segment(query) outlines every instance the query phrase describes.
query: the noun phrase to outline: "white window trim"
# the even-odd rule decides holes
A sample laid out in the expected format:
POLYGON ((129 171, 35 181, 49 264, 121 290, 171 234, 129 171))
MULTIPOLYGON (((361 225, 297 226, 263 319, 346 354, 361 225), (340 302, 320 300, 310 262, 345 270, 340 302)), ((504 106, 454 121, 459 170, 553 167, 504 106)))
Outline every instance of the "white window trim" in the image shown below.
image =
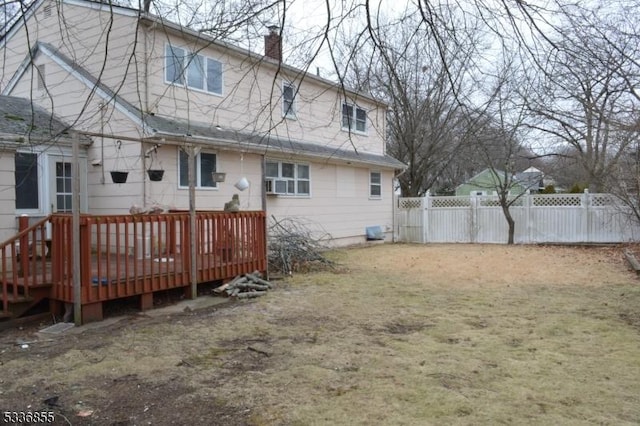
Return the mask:
POLYGON ((353 103, 346 101, 342 101, 340 108, 340 121, 341 129, 344 131, 361 135, 368 136, 369 125, 368 114, 367 110, 359 106, 355 103, 353 103), (344 126, 343 119, 343 109, 345 105, 352 107, 353 111, 353 115, 351 118, 351 123, 352 127, 344 126), (357 113, 358 109, 364 111, 365 115, 365 131, 357 130, 356 121, 357 113))
POLYGON ((308 182, 309 189, 309 193, 294 193, 278 194, 279 196, 284 197, 311 198, 312 194, 312 190, 311 167, 309 163, 288 161, 289 160, 281 160, 268 158, 264 161, 267 163, 278 163, 278 177, 270 176, 265 176, 266 179, 293 180, 295 183, 296 191, 298 186, 298 181, 303 181, 308 182), (294 164, 294 178, 284 177, 282 175, 282 163, 290 164, 294 164), (298 166, 307 166, 309 173, 309 178, 298 178, 298 166))
POLYGON ((224 97, 224 65, 221 60, 211 56, 207 56, 200 53, 194 52, 184 47, 177 45, 173 45, 167 42, 164 47, 164 52, 163 77, 165 84, 178 87, 197 92, 220 97, 224 97), (167 55, 167 48, 179 48, 185 52, 185 58, 187 58, 191 55, 195 54, 203 57, 205 62, 204 71, 204 80, 205 86, 207 81, 206 72, 206 61, 210 59, 219 62, 221 66, 220 86, 221 88, 220 94, 216 92, 189 86, 188 84, 187 67, 184 68, 182 77, 184 81, 180 83, 167 80, 167 61, 169 58, 167 55))
POLYGON ((369 199, 376 200, 381 200, 382 198, 382 180, 383 175, 381 171, 375 170, 370 170, 369 173, 369 180, 368 193, 369 199), (371 190, 374 185, 379 186, 380 188, 380 195, 372 195, 372 191, 371 190), (380 176, 380 183, 373 183, 372 180, 372 174, 373 174, 376 173, 380 176))
POLYGON ((282 117, 289 119, 297 119, 297 100, 296 102, 297 94, 297 89, 296 85, 289 81, 283 80, 282 85, 282 117), (285 99, 285 88, 291 87, 293 93, 293 97, 291 101, 291 107, 288 112, 285 105, 286 100, 285 99))
MULTIPOLYGON (((218 153, 213 151, 201 151, 196 155, 196 167, 195 174, 196 182, 195 189, 202 190, 219 190, 218 182, 213 182, 214 186, 201 186, 200 178, 201 176, 200 170, 201 168, 201 153, 212 154, 216 156, 216 172, 218 169, 218 153)), ((189 185, 183 186, 180 182, 181 167, 180 160, 180 152, 182 152, 181 148, 178 148, 177 165, 177 185, 179 190, 188 189, 189 185)), ((186 152, 184 153, 188 156, 186 152)))

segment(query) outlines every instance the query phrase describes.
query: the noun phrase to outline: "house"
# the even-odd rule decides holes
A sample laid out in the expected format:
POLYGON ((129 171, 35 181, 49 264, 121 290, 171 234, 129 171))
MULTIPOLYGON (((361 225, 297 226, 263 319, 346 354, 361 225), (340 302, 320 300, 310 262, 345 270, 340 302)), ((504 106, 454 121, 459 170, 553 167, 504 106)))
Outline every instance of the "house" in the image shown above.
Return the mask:
MULTIPOLYGON (((72 202, 70 181, 72 150, 72 143, 78 143, 80 147, 79 161, 82 175, 86 176, 87 149, 92 142, 88 137, 75 134, 68 125, 43 108, 33 104, 27 99, 4 96, 0 96, 0 173, 0 242, 15 234, 17 225, 16 212, 37 216, 44 206, 50 206, 57 211, 70 211, 72 202)), ((82 179, 81 183, 86 185, 86 179, 82 179)), ((80 207, 86 211, 86 204, 80 207)))
MULTIPOLYGON (((194 189, 197 210, 220 210, 238 192, 241 210, 265 210, 269 218, 304 217, 306 222, 331 235, 336 246, 365 241, 367 227, 379 226, 388 239, 393 228, 393 176, 405 166, 385 153, 386 105, 365 94, 345 90, 336 83, 283 64, 281 35, 274 29, 265 36, 265 54, 259 54, 221 42, 205 34, 170 22, 148 12, 107 3, 79 0, 37 0, 0 40, 0 94, 23 98, 59 117, 92 142, 84 149, 86 177, 81 197, 86 212, 96 215, 128 213, 131 208, 180 211, 190 208, 190 188, 194 189), (114 183, 111 172, 126 172, 126 182, 114 183), (152 175, 148 170, 163 170, 162 176, 152 175), (193 185, 189 184, 189 169, 193 170, 193 185)), ((37 175, 39 205, 25 206, 17 203, 12 214, 38 217, 67 208, 56 203, 50 172, 37 175)), ((34 159, 34 164, 47 164, 53 149, 34 159)), ((67 156, 62 144, 55 155, 67 156)), ((29 152, 41 155, 35 147, 29 152)))
POLYGON ((544 173, 540 170, 534 167, 530 167, 522 172, 516 173, 515 178, 520 184, 522 186, 527 189, 532 193, 537 193, 544 190, 546 185, 551 184, 551 181, 545 177, 544 173))
MULTIPOLYGON (((486 168, 468 180, 464 183, 457 186, 455 192, 455 196, 467 196, 472 195, 477 196, 496 195, 500 187, 504 184, 506 173, 503 171, 496 169, 486 168)), ((508 191, 515 196, 526 191, 526 188, 516 179, 512 178, 512 183, 508 191)))

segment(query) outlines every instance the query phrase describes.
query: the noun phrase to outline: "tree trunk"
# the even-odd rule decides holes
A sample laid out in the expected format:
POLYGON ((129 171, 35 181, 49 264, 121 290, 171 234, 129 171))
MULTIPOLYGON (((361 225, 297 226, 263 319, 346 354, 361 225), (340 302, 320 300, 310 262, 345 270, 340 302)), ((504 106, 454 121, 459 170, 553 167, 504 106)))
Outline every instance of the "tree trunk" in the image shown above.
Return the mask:
POLYGON ((503 213, 508 224, 508 240, 507 244, 514 244, 515 222, 513 218, 510 213, 509 206, 501 201, 501 205, 503 213))

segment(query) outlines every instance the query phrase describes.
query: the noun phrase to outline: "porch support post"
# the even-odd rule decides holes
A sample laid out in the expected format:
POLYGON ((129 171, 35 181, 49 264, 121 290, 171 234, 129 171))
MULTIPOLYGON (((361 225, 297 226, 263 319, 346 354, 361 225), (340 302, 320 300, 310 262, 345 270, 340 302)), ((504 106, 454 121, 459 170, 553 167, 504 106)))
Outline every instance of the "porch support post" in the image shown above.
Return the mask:
POLYGON ((197 298, 197 228, 196 224, 195 187, 196 183, 195 166, 195 160, 198 149, 192 144, 190 144, 186 147, 188 155, 188 171, 189 199, 190 239, 190 255, 191 259, 190 266, 190 279, 191 289, 190 294, 192 299, 197 298))
POLYGON ((82 307, 81 288, 80 229, 80 178, 79 155, 79 137, 76 135, 73 140, 72 160, 72 218, 73 274, 72 272, 73 286, 74 314, 74 323, 79 326, 82 322, 82 307))

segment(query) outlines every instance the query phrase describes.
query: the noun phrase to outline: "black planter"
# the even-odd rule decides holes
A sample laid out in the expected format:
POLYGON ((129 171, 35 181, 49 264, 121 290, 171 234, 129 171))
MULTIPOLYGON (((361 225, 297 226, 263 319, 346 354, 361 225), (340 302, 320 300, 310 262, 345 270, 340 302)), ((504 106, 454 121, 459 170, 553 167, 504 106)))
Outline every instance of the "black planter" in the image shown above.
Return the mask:
POLYGON ((153 181, 161 181, 163 177, 164 173, 164 170, 158 169, 148 169, 147 172, 150 180, 153 181))
POLYGON ((112 171, 110 172, 113 183, 124 183, 127 181, 128 173, 130 172, 116 171, 112 171))

